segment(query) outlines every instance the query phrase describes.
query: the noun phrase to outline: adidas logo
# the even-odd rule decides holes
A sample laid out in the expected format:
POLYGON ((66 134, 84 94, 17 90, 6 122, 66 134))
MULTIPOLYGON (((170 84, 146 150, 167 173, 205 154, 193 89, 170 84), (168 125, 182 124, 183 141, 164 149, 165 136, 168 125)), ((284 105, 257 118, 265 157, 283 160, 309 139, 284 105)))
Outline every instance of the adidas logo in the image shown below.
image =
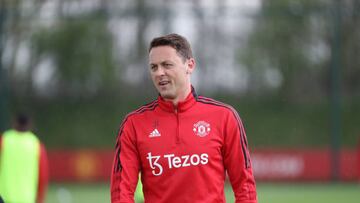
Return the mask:
POLYGON ((161 135, 157 129, 154 129, 149 135, 150 138, 155 137, 160 137, 161 135))

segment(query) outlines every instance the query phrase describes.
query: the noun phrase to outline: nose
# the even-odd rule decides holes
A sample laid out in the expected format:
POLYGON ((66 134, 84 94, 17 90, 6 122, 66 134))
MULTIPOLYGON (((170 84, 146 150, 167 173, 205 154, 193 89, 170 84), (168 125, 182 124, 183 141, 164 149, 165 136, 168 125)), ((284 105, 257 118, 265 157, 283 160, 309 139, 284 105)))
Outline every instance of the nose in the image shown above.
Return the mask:
POLYGON ((163 67, 161 66, 159 66, 156 71, 155 74, 157 76, 161 76, 165 75, 165 71, 163 67))

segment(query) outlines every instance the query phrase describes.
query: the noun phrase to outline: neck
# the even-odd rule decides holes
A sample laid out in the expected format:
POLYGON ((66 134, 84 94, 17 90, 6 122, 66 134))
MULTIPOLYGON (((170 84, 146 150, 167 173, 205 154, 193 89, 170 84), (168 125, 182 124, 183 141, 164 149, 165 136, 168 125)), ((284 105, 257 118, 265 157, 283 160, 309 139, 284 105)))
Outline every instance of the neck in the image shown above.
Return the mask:
POLYGON ((164 100, 171 101, 173 103, 174 107, 177 107, 179 102, 184 101, 190 93, 191 91, 191 85, 190 85, 183 91, 180 92, 182 93, 179 93, 177 97, 173 99, 166 99, 164 100))

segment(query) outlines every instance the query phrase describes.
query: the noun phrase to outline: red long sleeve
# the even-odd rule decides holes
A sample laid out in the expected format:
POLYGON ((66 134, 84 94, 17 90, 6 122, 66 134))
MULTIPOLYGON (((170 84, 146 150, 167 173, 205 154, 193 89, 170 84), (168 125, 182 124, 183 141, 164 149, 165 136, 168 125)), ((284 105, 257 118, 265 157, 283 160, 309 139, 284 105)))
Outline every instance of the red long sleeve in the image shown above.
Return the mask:
POLYGON ((124 121, 120 128, 119 133, 117 140, 116 153, 113 165, 112 179, 111 186, 111 202, 116 203, 134 203, 134 194, 138 180, 138 176, 140 168, 139 167, 140 164, 137 155, 138 153, 135 145, 134 134, 132 127, 129 123, 131 123, 130 119, 127 117, 124 121))
POLYGON ((37 199, 37 203, 43 203, 45 200, 45 195, 47 190, 48 184, 49 173, 48 168, 48 162, 46 150, 44 145, 42 144, 40 144, 40 151, 39 170, 39 179, 38 186, 37 199))
POLYGON ((225 167, 228 174, 235 195, 236 203, 256 203, 257 201, 255 181, 253 175, 247 143, 246 134, 242 123, 240 118, 235 110, 231 110, 233 115, 229 115, 225 131, 225 141, 223 150, 224 162, 225 167))

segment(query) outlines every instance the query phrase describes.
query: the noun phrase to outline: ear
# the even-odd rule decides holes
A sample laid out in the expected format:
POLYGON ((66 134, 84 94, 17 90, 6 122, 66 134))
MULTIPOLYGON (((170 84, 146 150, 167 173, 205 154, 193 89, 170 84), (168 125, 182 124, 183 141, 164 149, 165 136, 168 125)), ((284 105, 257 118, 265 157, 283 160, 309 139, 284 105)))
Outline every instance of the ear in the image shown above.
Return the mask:
POLYGON ((194 71, 196 64, 195 59, 193 58, 189 58, 191 59, 188 59, 186 63, 187 67, 186 73, 189 74, 190 74, 194 71))

